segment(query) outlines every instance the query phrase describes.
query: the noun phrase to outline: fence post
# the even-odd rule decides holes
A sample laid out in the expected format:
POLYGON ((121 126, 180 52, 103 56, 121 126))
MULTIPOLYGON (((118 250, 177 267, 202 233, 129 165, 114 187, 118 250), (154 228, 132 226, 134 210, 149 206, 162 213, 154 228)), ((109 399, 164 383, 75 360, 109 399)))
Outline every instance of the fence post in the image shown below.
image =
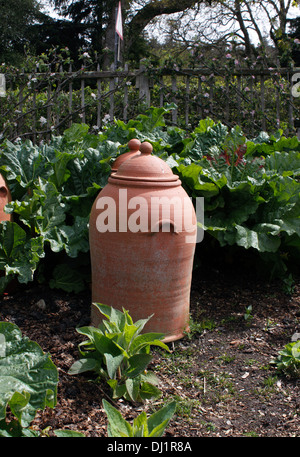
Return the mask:
POLYGON ((213 114, 213 97, 214 87, 214 83, 211 77, 209 85, 209 109, 212 116, 213 114))
POLYGON ((36 135, 36 120, 37 122, 36 115, 37 114, 36 107, 36 75, 34 70, 33 76, 34 74, 33 83, 33 99, 32 103, 33 109, 33 130, 32 128, 33 136, 33 142, 35 143, 37 138, 36 135))
MULTIPOLYGON (((127 80, 125 83, 124 90, 124 94, 123 111, 123 118, 124 122, 127 122, 128 108, 128 89, 127 80)), ((127 62, 124 66, 124 70, 128 72, 128 65, 127 62)))
POLYGON ((185 123, 186 127, 188 127, 189 121, 189 104, 190 98, 189 100, 190 92, 190 78, 188 75, 186 78, 186 87, 185 104, 185 123))
MULTIPOLYGON (((47 127, 47 131, 48 132, 50 131, 51 127, 51 84, 49 81, 47 89, 47 127)), ((48 140, 50 140, 51 135, 48 133, 47 132, 47 141, 48 140)))
MULTIPOLYGON (((70 115, 69 127, 71 126, 72 122, 72 114, 73 96, 73 88, 72 77, 70 76, 69 89, 69 117, 70 115)), ((70 62, 69 69, 70 74, 71 76, 72 72, 72 65, 70 62)))
POLYGON ((198 77, 198 82, 197 99, 197 113, 200 117, 201 120, 203 116, 202 105, 202 98, 201 100, 202 94, 202 82, 201 77, 198 77))
MULTIPOLYGON (((101 79, 99 78, 97 78, 97 127, 100 128, 102 123, 101 120, 101 113, 102 109, 101 100, 101 79)), ((98 62, 97 67, 97 72, 100 72, 100 65, 98 62)))
POLYGON ((265 80, 264 75, 260 75, 261 93, 261 102, 262 120, 262 130, 265 131, 266 129, 265 109, 265 86, 264 84, 265 80))
MULTIPOLYGON (((176 104, 177 104, 176 95, 175 95, 177 92, 177 85, 176 76, 172 76, 172 102, 176 104)), ((177 124, 177 118, 178 112, 177 108, 173 110, 172 111, 172 120, 173 124, 177 124)))
POLYGON ((287 78, 289 86, 289 96, 288 105, 289 103, 288 110, 289 125, 288 129, 289 131, 293 130, 294 126, 294 119, 293 104, 292 85, 292 76, 290 72, 287 74, 287 78))
POLYGON ((22 132, 23 124, 24 124, 23 119, 23 102, 24 98, 23 93, 25 87, 21 82, 19 92, 19 106, 20 116, 18 121, 17 122, 17 133, 19 136, 22 132))
MULTIPOLYGON (((114 95, 115 85, 115 81, 114 77, 110 77, 109 82, 109 90, 110 94, 109 98, 110 102, 110 106, 109 111, 110 121, 113 121, 114 117, 114 95)), ((114 71, 114 64, 112 64, 111 67, 111 71, 114 71)))
POLYGON ((163 75, 161 75, 159 79, 159 93, 160 107, 163 107, 164 101, 164 96, 163 87, 164 83, 163 79, 163 75))
POLYGON ((81 82, 81 115, 82 123, 85 123, 85 81, 82 77, 81 82))
POLYGON ((147 107, 151 106, 150 105, 150 97, 149 80, 148 76, 145 74, 146 68, 141 62, 140 65, 140 74, 138 77, 138 83, 139 93, 139 97, 141 100, 144 99, 147 107))
POLYGON ((238 124, 240 124, 241 118, 241 82, 241 75, 237 75, 237 116, 238 124))
POLYGON ((277 127, 279 130, 280 126, 280 94, 278 86, 276 86, 276 121, 277 127))
POLYGON ((224 80, 225 84, 225 119, 225 123, 228 124, 229 118, 229 83, 228 76, 226 75, 224 80))

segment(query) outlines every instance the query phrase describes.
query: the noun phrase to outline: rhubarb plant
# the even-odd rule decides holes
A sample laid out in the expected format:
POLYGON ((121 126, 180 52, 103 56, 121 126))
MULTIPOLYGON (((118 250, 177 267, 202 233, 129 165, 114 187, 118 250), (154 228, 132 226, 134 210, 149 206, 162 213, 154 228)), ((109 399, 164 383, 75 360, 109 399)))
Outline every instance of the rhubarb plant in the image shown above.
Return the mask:
POLYGON ((266 135, 251 141, 245 138, 238 126, 230 130, 220 123, 215 123, 211 120, 200 121, 199 127, 193 132, 192 137, 178 157, 176 170, 191 197, 203 196, 205 201, 204 214, 204 230, 218 241, 221 247, 236 245, 246 249, 253 249, 266 259, 271 259, 273 271, 283 265, 282 259, 293 258, 296 262, 300 247, 300 185, 299 181, 300 143, 296 138, 288 140, 279 134, 275 137, 266 135))
POLYGON ((299 262, 300 254, 300 164, 300 143, 297 137, 285 137, 281 130, 269 136, 265 131, 255 138, 246 138, 238 125, 231 129, 221 123, 208 118, 200 121, 198 126, 191 132, 167 124, 166 119, 175 105, 169 105, 159 108, 151 107, 146 114, 140 115, 126 123, 117 119, 97 135, 89 133, 89 127, 84 124, 74 124, 60 136, 53 136, 47 144, 35 145, 28 140, 15 143, 4 141, 0 146, 0 172, 5 178, 13 198, 4 210, 13 216, 12 222, 0 223, 0 270, 4 273, 0 278, 0 292, 4 290, 11 279, 16 278, 23 284, 35 279, 70 292, 77 292, 84 289, 90 281, 90 269, 88 227, 90 211, 98 193, 106 184, 111 171, 111 165, 118 155, 128 150, 128 141, 133 138, 150 141, 153 147, 153 153, 165 160, 179 177, 190 197, 204 197, 204 241, 222 248, 235 247, 253 251, 270 266, 269 271, 282 277, 288 266, 299 262))
POLYGON ((37 410, 47 407, 53 408, 56 405, 57 397, 58 371, 49 354, 45 354, 37 343, 29 340, 27 337, 23 336, 19 328, 14 324, 7 322, 0 322, 0 436, 37 436, 33 430, 28 427, 35 417, 37 410), (16 418, 9 421, 6 420, 8 405, 12 414, 16 418))
POLYGON ((91 326, 78 328, 77 332, 89 338, 79 344, 80 359, 73 364, 69 370, 69 374, 77 374, 85 372, 95 372, 99 380, 104 379, 111 387, 113 399, 122 397, 133 402, 141 402, 146 399, 159 397, 161 393, 157 386, 159 381, 156 375, 146 369, 153 358, 150 352, 150 346, 158 346, 169 352, 168 346, 160 340, 165 336, 160 333, 141 333, 150 318, 142 319, 134 323, 129 313, 125 309, 121 311, 109 306, 95 303, 94 305, 104 317, 98 328, 91 326))

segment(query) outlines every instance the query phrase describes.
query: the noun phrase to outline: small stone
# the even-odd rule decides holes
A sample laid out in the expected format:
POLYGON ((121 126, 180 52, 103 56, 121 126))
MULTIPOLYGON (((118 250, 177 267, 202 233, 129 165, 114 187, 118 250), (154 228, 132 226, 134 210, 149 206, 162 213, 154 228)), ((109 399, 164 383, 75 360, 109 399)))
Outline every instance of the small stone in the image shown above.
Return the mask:
POLYGON ((40 299, 36 304, 37 308, 43 311, 46 309, 46 304, 44 300, 45 299, 40 299))
POLYGON ((241 377, 243 378, 241 379, 245 379, 249 376, 249 372, 245 372, 241 377))
POLYGON ((296 341, 300 340, 300 333, 297 333, 297 332, 293 334, 291 338, 292 343, 293 342, 297 342, 296 341))

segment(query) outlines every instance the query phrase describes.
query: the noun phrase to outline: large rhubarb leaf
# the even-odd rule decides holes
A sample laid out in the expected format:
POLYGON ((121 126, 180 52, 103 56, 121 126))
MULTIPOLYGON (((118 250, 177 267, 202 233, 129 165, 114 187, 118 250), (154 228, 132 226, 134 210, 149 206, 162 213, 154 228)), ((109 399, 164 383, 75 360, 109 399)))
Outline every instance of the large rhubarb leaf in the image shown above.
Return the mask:
POLYGON ((17 224, 15 222, 5 221, 0 224, 0 269, 5 271, 6 275, 2 280, 0 285, 2 292, 9 280, 8 276, 14 275, 18 275, 19 282, 24 283, 33 280, 33 276, 40 258, 44 257, 44 249, 42 237, 28 238, 24 230, 17 224))
POLYGON ((35 342, 30 341, 27 337, 23 336, 19 328, 14 324, 7 322, 0 322, 0 421, 5 419, 7 405, 23 427, 27 427, 34 418, 37 410, 43 409, 47 406, 52 408, 56 405, 57 397, 58 372, 49 355, 44 353, 39 345, 35 342))

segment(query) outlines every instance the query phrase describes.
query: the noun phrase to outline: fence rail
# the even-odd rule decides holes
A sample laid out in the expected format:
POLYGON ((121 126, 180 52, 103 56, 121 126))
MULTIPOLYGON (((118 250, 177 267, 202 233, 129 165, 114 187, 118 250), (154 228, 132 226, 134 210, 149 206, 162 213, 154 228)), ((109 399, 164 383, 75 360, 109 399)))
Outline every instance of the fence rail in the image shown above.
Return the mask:
POLYGON ((136 70, 130 70, 126 67, 116 71, 89 71, 81 70, 73 73, 71 67, 66 71, 10 75, 6 75, 6 95, 0 98, 0 136, 14 140, 18 137, 30 138, 35 142, 50 137, 52 132, 59 134, 73 122, 88 123, 95 131, 101 129, 105 123, 115 117, 126 122, 152 105, 160 106, 173 102, 178 106, 171 113, 168 123, 187 129, 195 127, 201 118, 208 117, 221 121, 229 126, 240 124, 246 134, 255 134, 262 130, 274 131, 279 128, 290 132, 294 132, 295 124, 299 117, 300 101, 293 90, 298 72, 300 77, 300 68, 288 69, 234 69, 230 70, 205 68, 193 69, 167 69, 147 68, 143 66, 136 70))

